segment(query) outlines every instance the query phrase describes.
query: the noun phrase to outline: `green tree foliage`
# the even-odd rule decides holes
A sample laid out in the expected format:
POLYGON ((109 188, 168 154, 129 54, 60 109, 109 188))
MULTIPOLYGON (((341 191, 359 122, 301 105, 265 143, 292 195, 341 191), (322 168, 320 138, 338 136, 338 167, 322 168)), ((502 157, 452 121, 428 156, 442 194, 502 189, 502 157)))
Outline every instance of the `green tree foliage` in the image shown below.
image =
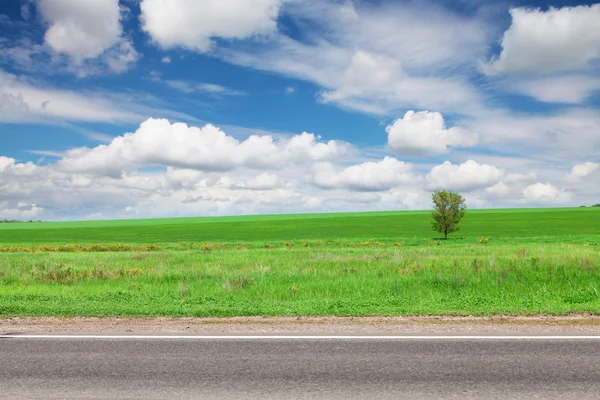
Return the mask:
POLYGON ((434 210, 432 214, 433 221, 432 222, 433 229, 437 232, 444 234, 444 239, 447 239, 448 234, 459 230, 459 223, 464 216, 466 211, 465 199, 460 194, 444 190, 437 190, 432 195, 434 210))

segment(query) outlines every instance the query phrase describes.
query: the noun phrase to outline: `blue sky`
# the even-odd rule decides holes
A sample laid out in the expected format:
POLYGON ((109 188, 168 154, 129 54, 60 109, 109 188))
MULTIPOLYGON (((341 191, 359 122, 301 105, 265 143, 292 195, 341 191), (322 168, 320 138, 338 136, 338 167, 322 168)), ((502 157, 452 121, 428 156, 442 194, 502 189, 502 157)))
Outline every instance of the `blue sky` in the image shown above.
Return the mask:
POLYGON ((147 216, 220 215, 259 213, 349 211, 429 208, 429 192, 442 187, 463 192, 471 207, 565 206, 600 203, 600 5, 592 2, 489 1, 295 0, 7 0, 0 3, 0 218, 39 219, 124 218, 147 216))

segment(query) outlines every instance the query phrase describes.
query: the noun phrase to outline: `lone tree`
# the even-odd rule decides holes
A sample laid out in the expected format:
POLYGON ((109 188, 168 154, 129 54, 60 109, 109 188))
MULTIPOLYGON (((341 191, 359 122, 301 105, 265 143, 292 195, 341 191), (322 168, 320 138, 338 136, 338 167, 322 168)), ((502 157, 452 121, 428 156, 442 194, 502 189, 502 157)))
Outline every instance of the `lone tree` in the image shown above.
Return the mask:
POLYGON ((433 193, 432 198, 434 206, 434 210, 432 214, 433 221, 432 222, 433 229, 437 232, 444 234, 444 239, 446 240, 449 233, 455 232, 459 230, 459 226, 460 220, 464 217, 466 210, 465 200, 460 194, 443 190, 438 190, 433 193))

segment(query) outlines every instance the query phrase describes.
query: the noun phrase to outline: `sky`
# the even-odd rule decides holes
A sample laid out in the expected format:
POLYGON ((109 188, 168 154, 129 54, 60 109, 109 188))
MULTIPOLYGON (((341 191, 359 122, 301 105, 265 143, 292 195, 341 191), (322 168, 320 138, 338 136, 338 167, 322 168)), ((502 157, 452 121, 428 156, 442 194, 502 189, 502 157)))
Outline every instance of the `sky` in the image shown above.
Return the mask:
POLYGON ((470 208, 555 207, 600 204, 600 4, 580 1, 412 0, 1 0, 0 5, 0 219, 64 220, 420 209, 430 209, 432 190, 446 189, 462 193, 470 208))

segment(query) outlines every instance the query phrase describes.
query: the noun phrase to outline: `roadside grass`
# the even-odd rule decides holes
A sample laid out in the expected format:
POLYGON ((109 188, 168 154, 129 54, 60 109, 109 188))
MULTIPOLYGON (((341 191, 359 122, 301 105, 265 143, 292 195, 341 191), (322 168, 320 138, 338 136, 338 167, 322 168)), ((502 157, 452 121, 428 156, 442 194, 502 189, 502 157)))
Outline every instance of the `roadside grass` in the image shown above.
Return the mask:
POLYGON ((236 217, 14 224, 0 224, 0 317, 22 316, 156 316, 349 315, 517 315, 587 313, 600 314, 600 209, 567 209, 474 210, 469 212, 461 225, 461 230, 446 242, 430 229, 430 212, 393 212, 344 214, 279 215, 236 217))
MULTIPOLYGON (((487 245, 490 241, 486 236, 475 240, 469 240, 465 238, 454 238, 448 241, 420 239, 414 238, 403 241, 388 239, 377 240, 373 239, 365 240, 319 240, 283 241, 263 242, 259 241, 251 242, 230 242, 222 243, 206 242, 202 243, 190 242, 178 242, 155 244, 129 244, 119 243, 83 244, 23 245, 10 245, 0 246, 0 253, 32 253, 55 252, 77 253, 116 252, 153 252, 165 250, 179 251, 190 250, 198 250, 208 252, 215 250, 281 249, 299 248, 308 249, 317 249, 322 247, 333 248, 370 248, 436 246, 443 246, 449 248, 471 244, 487 245)), ((600 241, 600 236, 583 235, 579 236, 570 236, 568 242, 559 237, 526 237, 519 240, 512 238, 494 238, 494 245, 509 244, 580 244, 588 246, 597 246, 600 241)))
POLYGON ((585 313, 600 314, 600 249, 594 242, 570 243, 497 243, 492 238, 485 245, 477 240, 423 243, 413 246, 375 240, 317 242, 273 242, 273 246, 252 242, 245 246, 239 243, 212 246, 210 250, 201 248, 205 243, 189 249, 183 247, 150 251, 102 252, 22 252, 0 253, 0 316, 154 316, 349 315, 519 315, 585 313))

